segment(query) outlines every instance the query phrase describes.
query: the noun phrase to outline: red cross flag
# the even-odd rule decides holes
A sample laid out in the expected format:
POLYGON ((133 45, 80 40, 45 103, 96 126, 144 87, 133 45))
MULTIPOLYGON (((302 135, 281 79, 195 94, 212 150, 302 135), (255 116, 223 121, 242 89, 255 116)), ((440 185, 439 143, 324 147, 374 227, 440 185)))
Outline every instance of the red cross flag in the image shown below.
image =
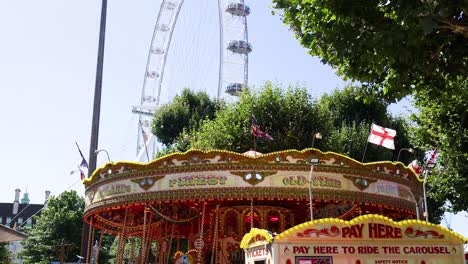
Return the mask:
POLYGON ((395 149, 394 144, 394 138, 396 135, 396 131, 392 129, 386 128, 373 124, 372 125, 370 134, 368 138, 368 142, 385 147, 389 149, 395 149))

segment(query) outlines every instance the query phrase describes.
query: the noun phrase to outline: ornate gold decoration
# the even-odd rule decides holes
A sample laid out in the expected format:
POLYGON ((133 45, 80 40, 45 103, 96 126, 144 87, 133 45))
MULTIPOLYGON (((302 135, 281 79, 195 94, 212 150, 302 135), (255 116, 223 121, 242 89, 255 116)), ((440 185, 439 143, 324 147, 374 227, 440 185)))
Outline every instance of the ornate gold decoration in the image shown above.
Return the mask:
MULTIPOLYGON (((193 165, 199 164, 208 165, 201 161, 208 161, 218 156, 222 157, 216 165, 230 165, 234 163, 227 162, 223 164, 222 162, 228 160, 237 161, 244 164, 249 162, 273 164, 278 164, 274 158, 278 156, 283 158, 291 156, 293 160, 296 159, 298 163, 290 163, 286 160, 282 160, 281 164, 309 164, 309 157, 318 157, 323 162, 333 159, 342 161, 344 165, 338 167, 346 167, 354 169, 364 169, 369 171, 363 174, 371 174, 377 170, 377 168, 381 169, 386 166, 395 167, 394 163, 387 161, 382 162, 362 163, 343 155, 332 152, 324 152, 314 149, 305 149, 301 151, 295 150, 287 150, 274 152, 263 155, 259 157, 248 157, 242 154, 223 150, 213 150, 205 151, 193 149, 183 153, 176 153, 170 154, 147 163, 129 162, 117 162, 112 164, 112 167, 121 167, 125 166, 123 173, 116 174, 101 180, 112 178, 112 180, 129 177, 129 175, 144 171, 150 175, 159 174, 168 174, 161 171, 181 167, 174 165, 173 160, 185 161, 193 165), (193 160, 194 157, 199 159, 193 160)), ((104 166, 97 169, 90 177, 83 180, 84 186, 89 187, 100 180, 99 174, 109 169, 104 166)), ((408 177, 412 183, 420 183, 423 181, 418 179, 413 171, 406 166, 402 166, 401 175, 407 173, 415 177, 408 177)), ((186 171, 188 166, 184 166, 186 171)))
POLYGON ((210 163, 210 160, 208 159, 204 159, 203 157, 195 156, 188 156, 187 158, 182 160, 182 165, 200 164, 203 164, 210 163))
POLYGON ((161 179, 165 177, 163 176, 156 176, 152 177, 148 177, 144 178, 136 179, 131 180, 132 182, 137 183, 140 187, 146 191, 147 191, 152 187, 153 187, 156 182, 161 179))
POLYGON ((266 177, 273 175, 277 173, 277 171, 263 171, 259 172, 255 171, 231 171, 230 173, 234 175, 241 176, 244 181, 254 186, 259 183, 263 181, 266 177))

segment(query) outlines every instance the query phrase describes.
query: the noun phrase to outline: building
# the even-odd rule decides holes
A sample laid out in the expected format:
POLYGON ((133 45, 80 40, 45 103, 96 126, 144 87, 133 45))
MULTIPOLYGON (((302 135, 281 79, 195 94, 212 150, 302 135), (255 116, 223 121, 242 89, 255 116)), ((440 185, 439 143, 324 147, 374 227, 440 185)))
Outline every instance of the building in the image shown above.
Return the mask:
POLYGON ((16 188, 15 193, 15 198, 13 203, 0 203, 0 223, 8 227, 21 230, 25 227, 31 227, 36 223, 32 215, 39 215, 42 209, 50 194, 50 191, 45 191, 45 200, 44 204, 30 204, 29 194, 25 192, 22 199, 20 200, 20 196, 21 190, 16 188))
MULTIPOLYGON (((39 215, 46 204, 50 194, 50 191, 45 191, 45 200, 43 204, 30 204, 29 194, 25 192, 22 199, 20 200, 21 189, 15 189, 15 197, 13 203, 0 203, 0 226, 3 225, 5 230, 9 230, 9 232, 0 233, 0 236, 3 236, 16 231, 23 231, 27 228, 32 228, 36 223, 33 215, 39 215)), ((21 263, 21 260, 16 259, 16 253, 22 250, 21 240, 23 240, 27 237, 25 236, 10 241, 4 240, 9 243, 7 247, 10 252, 12 252, 12 257, 11 259, 12 263, 21 263)), ((0 241, 3 239, 0 237, 0 241)))

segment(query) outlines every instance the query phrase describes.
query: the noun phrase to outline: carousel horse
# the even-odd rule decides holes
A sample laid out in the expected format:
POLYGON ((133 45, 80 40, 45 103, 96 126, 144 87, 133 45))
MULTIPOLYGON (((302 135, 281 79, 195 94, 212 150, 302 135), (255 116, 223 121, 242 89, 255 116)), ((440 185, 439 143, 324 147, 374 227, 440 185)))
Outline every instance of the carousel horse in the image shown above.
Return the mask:
POLYGON ((193 264, 195 263, 193 253, 197 251, 194 250, 190 250, 189 252, 185 253, 184 253, 181 251, 176 252, 174 256, 174 264, 193 264))

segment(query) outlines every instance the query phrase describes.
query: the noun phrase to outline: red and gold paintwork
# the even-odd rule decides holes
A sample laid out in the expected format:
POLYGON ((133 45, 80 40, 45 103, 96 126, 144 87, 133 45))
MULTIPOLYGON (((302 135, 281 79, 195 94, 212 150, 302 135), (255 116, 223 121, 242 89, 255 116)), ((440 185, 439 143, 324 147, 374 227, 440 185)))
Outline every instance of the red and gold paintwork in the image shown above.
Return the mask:
MULTIPOLYGON (((193 261, 220 263, 243 263, 243 253, 239 247, 241 239, 253 226, 280 233, 296 225, 310 220, 309 203, 309 180, 312 161, 316 162, 311 181, 315 219, 331 217, 348 220, 360 215, 372 213, 383 215, 396 220, 416 219, 417 202, 422 198, 422 183, 413 171, 401 163, 384 162, 362 163, 340 154, 311 149, 301 151, 295 150, 280 151, 266 154, 255 153, 243 154, 219 150, 206 151, 192 150, 168 155, 148 163, 122 162, 108 163, 96 170, 90 178, 84 180, 86 200, 84 220, 92 226, 91 237, 96 229, 123 238, 139 237, 143 241, 138 259, 141 264, 156 256, 156 263, 173 263, 174 254, 180 256, 185 252, 191 252, 193 261)), ((120 239, 119 252, 124 252, 127 239, 120 239)), ((123 255, 117 258, 118 263, 123 262, 123 255)))

